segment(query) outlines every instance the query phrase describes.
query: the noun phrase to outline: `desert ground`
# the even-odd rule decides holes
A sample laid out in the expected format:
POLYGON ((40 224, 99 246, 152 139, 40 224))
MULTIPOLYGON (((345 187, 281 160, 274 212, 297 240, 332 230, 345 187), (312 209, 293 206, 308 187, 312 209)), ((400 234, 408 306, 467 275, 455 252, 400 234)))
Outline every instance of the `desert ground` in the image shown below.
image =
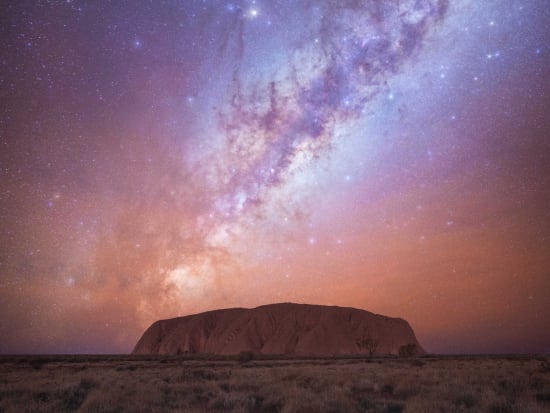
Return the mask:
POLYGON ((255 357, 250 354, 242 354, 236 357, 206 357, 88 356, 0 356, 0 412, 267 412, 495 412, 550 412, 550 360, 546 357, 508 356, 427 356, 411 358, 385 357, 292 359, 272 357, 255 357))

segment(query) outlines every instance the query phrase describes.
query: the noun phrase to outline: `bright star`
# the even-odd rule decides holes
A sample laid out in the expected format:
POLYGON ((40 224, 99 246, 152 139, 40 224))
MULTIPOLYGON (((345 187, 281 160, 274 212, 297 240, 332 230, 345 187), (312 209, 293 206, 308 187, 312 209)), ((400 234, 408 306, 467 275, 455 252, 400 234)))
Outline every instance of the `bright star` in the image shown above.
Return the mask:
POLYGON ((257 8, 250 8, 247 13, 248 18, 253 19, 257 17, 258 17, 259 12, 257 8))

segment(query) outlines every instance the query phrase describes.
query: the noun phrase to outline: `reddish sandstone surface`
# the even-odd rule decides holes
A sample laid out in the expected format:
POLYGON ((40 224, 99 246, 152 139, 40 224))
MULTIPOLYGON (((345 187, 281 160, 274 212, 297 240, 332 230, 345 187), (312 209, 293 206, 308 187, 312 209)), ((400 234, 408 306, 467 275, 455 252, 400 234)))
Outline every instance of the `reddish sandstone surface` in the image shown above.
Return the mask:
POLYGON ((148 354, 171 355, 190 353, 206 353, 220 355, 229 355, 247 351, 263 354, 282 354, 304 356, 324 356, 366 354, 373 350, 375 354, 397 354, 400 347, 409 344, 415 344, 419 354, 423 352, 408 321, 398 318, 392 318, 353 308, 287 303, 260 306, 252 309, 236 308, 218 310, 166 320, 155 321, 145 332, 134 348, 132 354, 148 354))

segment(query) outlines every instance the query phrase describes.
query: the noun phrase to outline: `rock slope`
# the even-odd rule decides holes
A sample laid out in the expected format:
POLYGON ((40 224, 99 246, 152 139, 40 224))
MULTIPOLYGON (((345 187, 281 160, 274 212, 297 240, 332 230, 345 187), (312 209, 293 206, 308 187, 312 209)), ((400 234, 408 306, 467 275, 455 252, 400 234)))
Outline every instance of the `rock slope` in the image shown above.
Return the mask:
POLYGON ((386 317, 358 309, 342 307, 285 303, 261 306, 253 309, 238 308, 224 309, 155 322, 145 332, 134 348, 132 354, 147 354, 170 355, 189 353, 206 353, 220 355, 238 354, 243 351, 265 354, 282 354, 304 356, 325 356, 363 354, 397 354, 402 346, 414 343, 419 353, 423 352, 410 325, 403 319, 386 317))

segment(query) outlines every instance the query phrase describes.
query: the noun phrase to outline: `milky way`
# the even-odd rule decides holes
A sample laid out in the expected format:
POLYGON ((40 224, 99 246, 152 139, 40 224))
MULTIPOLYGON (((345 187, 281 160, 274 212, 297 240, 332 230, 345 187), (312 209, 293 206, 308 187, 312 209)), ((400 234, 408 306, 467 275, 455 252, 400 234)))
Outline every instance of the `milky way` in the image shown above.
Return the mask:
POLYGON ((549 40, 550 15, 544 0, 473 0, 173 1, 72 1, 9 2, 2 13, 0 197, 0 353, 80 353, 129 352, 143 330, 154 320, 225 307, 247 307, 283 301, 350 306, 409 320, 426 350, 437 352, 549 352, 550 311, 550 201, 549 40))

